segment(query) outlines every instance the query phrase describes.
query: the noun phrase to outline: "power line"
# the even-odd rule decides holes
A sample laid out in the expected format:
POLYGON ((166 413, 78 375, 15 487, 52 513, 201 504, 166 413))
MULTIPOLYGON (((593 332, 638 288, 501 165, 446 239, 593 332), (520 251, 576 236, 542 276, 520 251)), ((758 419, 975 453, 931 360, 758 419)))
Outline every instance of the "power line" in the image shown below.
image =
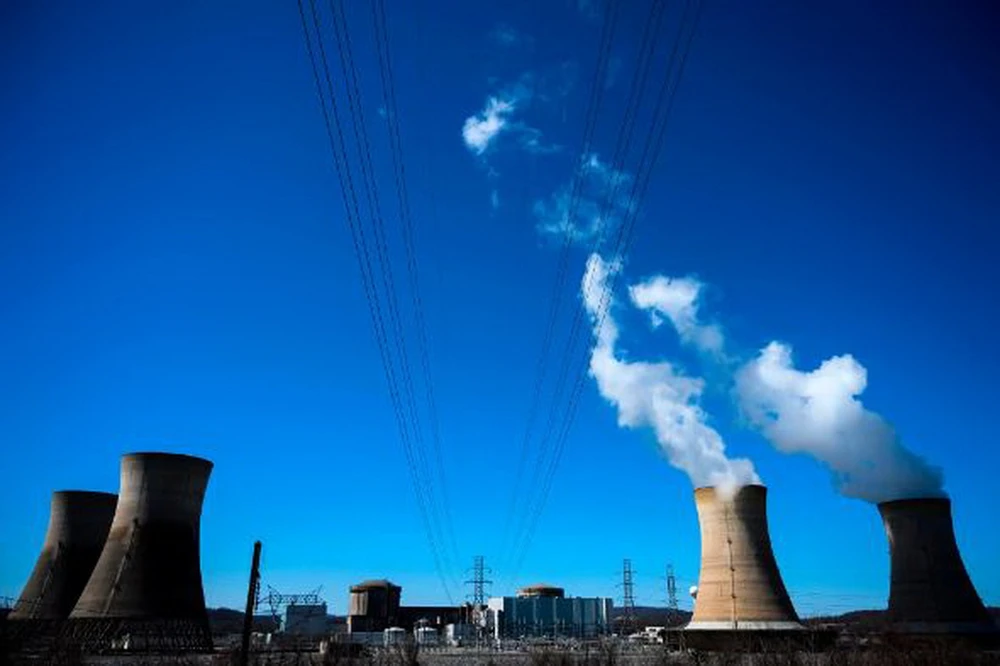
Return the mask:
MULTIPOLYGON (((554 451, 539 484, 540 490, 525 527, 520 555, 515 559, 515 571, 519 569, 547 498, 566 443, 586 374, 586 359, 576 364, 570 362, 576 355, 584 314, 577 308, 560 370, 556 394, 543 441, 548 442, 555 435, 554 451), (569 376, 570 368, 575 366, 578 371, 560 427, 552 431, 559 410, 558 406, 569 376)), ((613 181, 603 201, 600 214, 600 228, 596 230, 593 251, 599 251, 604 243, 605 223, 618 196, 618 190, 625 179, 620 176, 631 141, 631 137, 656 45, 655 35, 663 18, 664 4, 658 0, 650 7, 650 15, 639 52, 639 66, 634 71, 625 120, 620 129, 611 170, 613 181)), ((680 20, 677 33, 653 112, 653 119, 639 164, 632 179, 632 190, 624 207, 623 218, 619 224, 619 242, 623 229, 631 229, 637 213, 637 184, 647 185, 649 175, 658 155, 677 82, 683 69, 683 62, 674 77, 674 69, 690 5, 686 5, 680 20), (650 148, 654 145, 658 146, 650 162, 650 148), (669 104, 665 102, 665 95, 669 91, 669 104)), ((688 38, 681 60, 686 59, 690 43, 688 38)), ((693 21, 696 27, 698 13, 693 21)))
POLYGON ((423 304, 421 295, 417 254, 415 250, 412 215, 407 186, 406 168, 399 126, 399 114, 395 86, 385 5, 384 0, 376 0, 372 3, 373 19, 383 92, 383 100, 386 106, 394 169, 395 183, 400 212, 412 304, 417 332, 417 346, 423 378, 436 470, 441 489, 443 522, 453 557, 458 558, 458 551, 450 511, 451 506, 443 464, 442 441, 433 378, 431 372, 423 304))
MULTIPOLYGON (((535 376, 524 433, 522 439, 511 498, 504 523, 502 542, 506 548, 513 518, 520 493, 534 427, 541 401, 542 388, 546 378, 546 363, 550 356, 554 332, 565 284, 571 240, 568 233, 561 250, 552 291, 549 301, 549 310, 540 351, 535 370, 535 376)), ((572 221, 579 205, 586 161, 592 149, 593 136, 605 86, 606 69, 614 39, 617 13, 615 0, 606 0, 598 47, 598 57, 585 116, 584 129, 579 156, 580 164, 574 173, 567 210, 567 221, 572 221)))
MULTIPOLYGON (((421 478, 410 437, 410 427, 417 423, 407 421, 394 362, 383 312, 383 304, 374 279, 374 269, 368 239, 360 219, 360 207, 352 173, 347 158, 346 140, 342 128, 341 115, 326 54, 321 25, 315 0, 309 0, 316 45, 315 50, 302 1, 297 1, 306 47, 344 204, 348 227, 368 306, 369 314, 397 427, 417 501, 419 514, 444 591, 450 600, 451 596, 444 575, 434 531, 425 496, 426 482, 421 478), (319 61, 321 65, 329 96, 329 105, 321 81, 319 61)), ((381 228, 376 199, 370 181, 365 181, 375 232, 375 243, 382 275, 388 309, 395 305, 391 277, 384 257, 384 239, 379 232, 381 228)), ((362 178, 368 177, 355 110, 356 100, 348 89, 352 120, 362 165, 362 178)), ((390 319, 395 321, 396 351, 402 348, 401 333, 394 312, 390 312, 390 319)), ((342 70, 347 68, 343 41, 338 41, 342 70)), ((341 32, 335 9, 331 1, 335 27, 340 38, 341 32)), ((405 365, 405 348, 399 362, 405 365)), ((412 388, 409 403, 412 407, 412 388)), ((406 373, 405 367, 399 373, 406 373)))

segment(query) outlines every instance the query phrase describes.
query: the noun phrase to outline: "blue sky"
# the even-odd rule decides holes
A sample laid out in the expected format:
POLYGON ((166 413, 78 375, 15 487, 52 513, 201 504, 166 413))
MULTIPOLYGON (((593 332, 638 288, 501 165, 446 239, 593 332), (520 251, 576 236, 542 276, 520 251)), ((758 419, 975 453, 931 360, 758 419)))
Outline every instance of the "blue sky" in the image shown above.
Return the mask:
MULTIPOLYGON (((0 8, 0 143, 0 438, 5 482, 0 493, 0 595, 17 595, 41 544, 52 489, 116 490, 119 455, 154 448, 203 455, 216 462, 202 518, 203 570, 209 604, 239 606, 253 539, 264 541, 264 582, 289 593, 321 586, 334 611, 343 613, 348 583, 383 575, 403 585, 407 603, 445 602, 403 463, 294 5, 261 2, 37 7, 19 1, 0 8)), ((720 0, 706 5, 670 118, 667 144, 642 204, 623 279, 694 275, 706 285, 701 308, 724 329, 730 353, 747 360, 772 339, 790 343, 801 369, 849 352, 868 370, 864 404, 888 420, 909 448, 943 469, 966 566, 985 601, 1000 604, 994 507, 1000 506, 991 420, 998 359, 995 343, 1000 164, 1000 53, 992 42, 998 18, 975 3, 938 3, 937 7, 849 2, 818 8, 791 1, 756 7, 720 0)), ((617 428, 615 411, 589 379, 537 533, 514 581, 504 530, 558 255, 534 211, 572 178, 601 30, 589 3, 552 2, 387 2, 389 28, 450 509, 457 545, 447 577, 462 580, 474 554, 484 554, 506 587, 545 579, 578 594, 614 596, 622 557, 634 560, 639 603, 662 603, 663 569, 671 561, 684 589, 697 578, 698 532, 689 479, 662 458, 651 431, 617 428), (463 125, 494 98, 519 95, 507 129, 480 155, 463 141, 463 125)), ((681 344, 669 326, 651 330, 641 312, 618 312, 629 357, 673 361, 707 383, 702 405, 733 456, 749 457, 769 487, 770 533, 786 581, 801 612, 884 606, 888 583, 887 547, 875 507, 837 494, 825 469, 806 455, 781 455, 739 417, 727 378, 681 344)), ((646 7, 625 3, 593 149, 606 160, 613 149, 646 7)), ((365 109, 382 196, 392 202, 390 162, 367 11, 351 12, 365 109)), ((588 252, 572 248, 559 331, 580 306, 578 290, 588 252)))

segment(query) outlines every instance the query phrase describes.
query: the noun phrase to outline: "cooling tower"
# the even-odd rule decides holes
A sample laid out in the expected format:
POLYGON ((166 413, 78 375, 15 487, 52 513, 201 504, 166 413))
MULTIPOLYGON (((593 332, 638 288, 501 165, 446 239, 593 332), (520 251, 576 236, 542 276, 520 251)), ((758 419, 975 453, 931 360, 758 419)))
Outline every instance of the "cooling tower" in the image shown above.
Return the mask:
POLYGON ((207 621, 200 569, 199 546, 200 516, 203 499, 212 465, 209 461, 184 455, 160 453, 135 453, 122 456, 119 499, 108 537, 94 570, 71 614, 71 618, 112 618, 191 621, 204 625, 207 621))
POLYGON ((115 511, 117 496, 108 493, 81 491, 57 491, 52 494, 49 522, 41 552, 14 608, 8 617, 12 619, 34 619, 57 620, 66 619, 75 605, 91 574, 104 546, 115 511))
POLYGON ((712 487, 696 488, 695 495, 701 534, 701 564, 698 589, 692 619, 686 628, 692 630, 794 630, 802 628, 782 580, 771 547, 766 515, 766 488, 760 485, 747 485, 736 490, 732 498, 727 498, 712 487))
POLYGON ((889 621, 897 628, 905 631, 939 633, 953 633, 997 631, 969 577, 957 546, 953 528, 950 499, 944 498, 922 498, 890 501, 878 505, 889 542, 891 573, 888 613, 889 621))

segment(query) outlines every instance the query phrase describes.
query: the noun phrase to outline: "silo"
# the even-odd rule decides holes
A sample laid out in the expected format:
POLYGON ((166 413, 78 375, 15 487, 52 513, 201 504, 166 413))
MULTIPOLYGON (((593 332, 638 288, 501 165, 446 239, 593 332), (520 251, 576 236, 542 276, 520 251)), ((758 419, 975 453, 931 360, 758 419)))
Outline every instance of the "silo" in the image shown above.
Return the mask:
POLYGON ((950 499, 941 497, 888 501, 878 505, 889 542, 891 574, 888 614, 889 621, 898 629, 904 631, 938 633, 993 632, 997 629, 968 576, 956 542, 953 526, 950 499))
POLYGON ((119 499, 107 540, 92 574, 71 614, 71 618, 116 618, 120 619, 191 622, 198 626, 208 626, 200 568, 199 540, 201 508, 212 465, 209 461, 191 456, 162 453, 133 453, 122 457, 119 499))
POLYGON ((748 485, 735 490, 731 497, 712 487, 696 488, 695 495, 701 535, 701 564, 698 589, 692 619, 686 628, 692 630, 796 630, 802 628, 781 577, 771 548, 766 513, 766 488, 760 485, 748 485))
POLYGON ((111 493, 65 490, 52 493, 48 526, 41 552, 14 608, 8 617, 17 620, 39 619, 50 620, 66 619, 75 605, 91 574, 104 546, 115 511, 117 496, 111 493))

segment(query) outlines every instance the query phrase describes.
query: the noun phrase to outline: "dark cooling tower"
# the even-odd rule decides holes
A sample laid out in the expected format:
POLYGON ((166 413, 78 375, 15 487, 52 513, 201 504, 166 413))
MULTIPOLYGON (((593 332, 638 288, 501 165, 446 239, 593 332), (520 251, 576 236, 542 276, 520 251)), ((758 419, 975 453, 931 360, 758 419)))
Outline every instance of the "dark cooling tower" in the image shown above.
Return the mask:
POLYGON ((81 491, 57 491, 52 494, 49 522, 42 550, 14 608, 8 617, 12 619, 33 619, 60 620, 68 617, 86 584, 102 551, 115 511, 117 496, 109 493, 81 491))
POLYGON ((749 485, 736 490, 733 498, 727 498, 712 487, 697 488, 695 492, 701 535, 701 565, 698 588, 692 619, 686 628, 692 630, 794 630, 802 628, 782 580, 771 548, 766 515, 766 488, 760 485, 749 485))
POLYGON ((119 499, 107 540, 92 574, 71 614, 71 618, 112 618, 191 621, 204 624, 207 620, 200 568, 199 531, 201 508, 212 465, 209 461, 184 455, 160 453, 134 453, 122 457, 119 499))
POLYGON ((996 628, 969 578, 956 543, 953 527, 950 501, 946 498, 922 498, 890 501, 878 505, 889 542, 891 570, 890 592, 888 606, 889 619, 899 630, 918 632, 948 633, 995 631, 996 628))

